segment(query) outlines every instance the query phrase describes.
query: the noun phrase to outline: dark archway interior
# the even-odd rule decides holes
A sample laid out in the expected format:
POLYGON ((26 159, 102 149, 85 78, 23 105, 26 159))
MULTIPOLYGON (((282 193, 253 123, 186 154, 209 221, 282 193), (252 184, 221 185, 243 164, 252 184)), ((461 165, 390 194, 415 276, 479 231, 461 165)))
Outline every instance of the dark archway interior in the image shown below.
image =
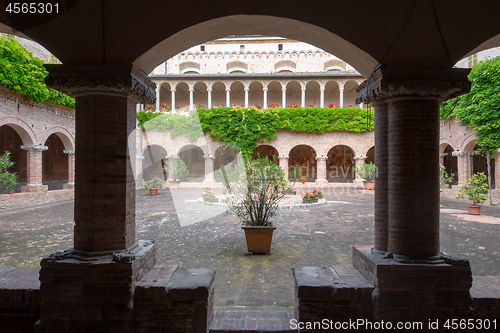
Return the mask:
POLYGON ((307 145, 297 145, 290 151, 288 165, 289 171, 294 167, 298 167, 301 172, 301 176, 306 177, 306 181, 311 182, 316 180, 317 170, 316 152, 313 148, 307 145))
POLYGON ((51 134, 44 144, 49 148, 42 152, 42 174, 43 184, 49 186, 49 190, 62 189, 65 182, 67 182, 68 176, 68 156, 64 152, 64 145, 60 138, 55 134, 51 134))
POLYGON ((339 145, 330 149, 328 153, 327 164, 327 180, 331 182, 341 182, 343 183, 352 182, 355 177, 354 162, 354 151, 350 148, 344 145, 339 145))
MULTIPOLYGON (((473 173, 475 174, 481 172, 488 176, 487 161, 485 155, 481 153, 482 154, 474 155, 473 158, 473 173)), ((492 189, 496 189, 495 178, 495 161, 494 159, 490 159, 491 175, 491 183, 492 189)), ((474 148, 475 152, 476 151, 482 148, 481 147, 477 145, 474 148)))
POLYGON ((454 176, 454 180, 453 184, 457 184, 458 180, 458 161, 457 156, 453 156, 452 154, 454 150, 453 149, 450 145, 447 145, 447 146, 443 152, 448 154, 443 158, 443 162, 445 167, 446 173, 449 175, 453 174, 454 176))
POLYGON ((202 181, 205 175, 205 163, 203 150, 197 146, 192 145, 182 148, 179 153, 179 157, 185 162, 188 168, 189 172, 185 179, 181 178, 181 181, 185 181, 189 179, 193 181, 202 181))
POLYGON ((167 151, 163 147, 156 145, 151 145, 146 148, 143 154, 143 177, 145 181, 147 181, 156 177, 161 179, 166 180, 166 173, 163 167, 167 156, 167 151))

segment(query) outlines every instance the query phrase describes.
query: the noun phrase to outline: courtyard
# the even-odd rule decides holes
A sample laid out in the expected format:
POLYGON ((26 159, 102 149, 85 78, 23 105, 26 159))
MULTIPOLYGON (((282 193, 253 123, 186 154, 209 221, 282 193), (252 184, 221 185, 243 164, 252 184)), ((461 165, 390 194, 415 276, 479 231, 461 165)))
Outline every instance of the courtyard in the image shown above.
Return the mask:
MULTIPOLYGON (((307 209, 280 210, 276 219, 277 227, 274 235, 271 255, 250 255, 246 253, 245 239, 237 218, 223 213, 221 209, 203 205, 197 202, 201 193, 199 189, 185 187, 171 194, 169 189, 161 189, 158 196, 151 196, 140 188, 136 195, 136 239, 156 239, 157 265, 178 265, 183 268, 196 267, 210 267, 216 270, 215 291, 215 306, 217 310, 291 310, 293 305, 294 282, 291 268, 306 266, 327 267, 333 265, 351 265, 351 246, 373 244, 374 192, 351 187, 330 187, 325 190, 326 205, 307 209)), ((0 242, 0 266, 37 267, 42 256, 71 248, 73 244, 73 201, 68 200, 55 204, 0 212, 1 227, 0 242)), ((447 188, 441 194, 440 234, 441 251, 451 255, 460 255, 469 258, 474 276, 500 275, 500 244, 497 239, 500 232, 500 206, 483 205, 481 216, 468 216, 466 202, 454 199, 447 188)))

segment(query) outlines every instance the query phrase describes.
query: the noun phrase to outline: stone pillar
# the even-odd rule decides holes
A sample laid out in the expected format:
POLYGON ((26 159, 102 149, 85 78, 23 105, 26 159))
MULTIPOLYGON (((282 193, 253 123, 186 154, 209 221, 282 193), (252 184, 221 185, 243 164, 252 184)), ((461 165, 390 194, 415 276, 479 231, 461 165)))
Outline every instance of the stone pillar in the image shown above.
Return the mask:
POLYGON ((453 318, 469 318, 473 315, 469 290, 472 285, 472 277, 469 263, 466 259, 443 256, 439 250, 439 105, 445 100, 467 92, 471 84, 467 79, 468 69, 437 70, 431 69, 407 70, 383 69, 376 72, 358 88, 358 101, 372 102, 375 106, 375 157, 379 175, 376 179, 375 206, 381 205, 386 212, 376 211, 375 230, 375 251, 369 247, 355 247, 353 254, 353 264, 375 287, 373 293, 374 319, 378 321, 427 321, 434 318, 442 320, 453 318), (384 228, 385 212, 387 215, 387 229, 384 228), (388 172, 385 181, 384 169, 388 172), (382 187, 387 184, 387 191, 382 187))
POLYGON ((473 156, 477 153, 474 151, 453 151, 451 156, 457 156, 458 178, 459 184, 465 184, 473 174, 473 156))
POLYGON ((284 155, 280 156, 279 157, 279 166, 284 170, 285 174, 285 178, 288 179, 288 161, 289 157, 284 155))
POLYGON ((301 107, 305 107, 306 95, 306 89, 307 88, 303 87, 301 89, 301 107))
POLYGON ((267 97, 268 89, 269 88, 263 88, 263 102, 262 109, 264 109, 268 107, 267 97))
POLYGON ((340 99, 339 103, 339 107, 343 107, 344 94, 343 96, 344 89, 343 87, 339 87, 339 99, 340 99))
POLYGON ((65 150, 62 152, 68 155, 68 183, 64 184, 63 187, 65 189, 74 189, 75 183, 75 151, 73 150, 65 150))
POLYGON ((286 107, 286 87, 282 88, 282 106, 283 108, 286 107))
POLYGON ((320 87, 320 107, 322 108, 326 107, 324 105, 324 97, 325 87, 320 87))
MULTIPOLYGON (((354 158, 353 156, 354 162, 354 167, 355 169, 360 167, 365 162, 366 156, 355 156, 354 158)), ((355 174, 355 178, 353 182, 356 186, 363 186, 363 181, 365 181, 361 178, 359 176, 355 170, 354 169, 355 174)))
POLYGON ((155 88, 156 96, 155 110, 158 112, 161 110, 160 103, 160 95, 161 85, 160 85, 155 88))
POLYGON ((439 156, 439 164, 443 166, 444 166, 444 158, 449 154, 447 153, 440 153, 439 156))
POLYGON ((214 161, 215 157, 211 155, 207 155, 209 156, 204 156, 205 162, 205 178, 203 182, 203 186, 212 186, 215 184, 214 169, 214 161))
POLYGON ((177 90, 173 89, 171 91, 171 99, 172 107, 172 111, 175 111, 176 109, 176 98, 175 93, 176 95, 176 91, 177 90))
POLYGON ((207 89, 207 109, 213 108, 212 107, 212 89, 207 89))
POLYGON ((226 88, 226 107, 227 107, 231 106, 230 101, 230 94, 231 90, 230 88, 226 88))
POLYGON ((245 99, 244 105, 246 109, 247 108, 249 103, 249 88, 247 87, 245 89, 244 87, 245 99))
POLYGON ((28 146, 23 144, 20 148, 27 151, 27 184, 21 188, 22 192, 48 192, 48 185, 43 185, 42 172, 42 152, 49 148, 46 146, 38 145, 34 145, 28 146))
POLYGON ((189 107, 189 111, 195 110, 194 109, 194 88, 189 88, 190 102, 189 107))
POLYGON ((41 261, 40 280, 41 311, 40 320, 35 327, 35 332, 88 332, 92 331, 115 332, 133 332, 134 322, 133 292, 135 283, 155 264, 154 247, 152 242, 135 242, 135 185, 131 162, 135 163, 135 131, 136 119, 135 106, 137 102, 155 103, 154 85, 144 73, 126 65, 87 65, 83 66, 69 65, 46 65, 49 75, 46 80, 47 85, 75 97, 76 101, 76 120, 74 238, 74 245, 72 249, 50 255, 41 261))
POLYGON ((327 158, 322 156, 316 158, 317 162, 317 177, 316 181, 315 181, 318 186, 324 186, 328 185, 328 182, 326 178, 327 174, 326 162, 327 158))

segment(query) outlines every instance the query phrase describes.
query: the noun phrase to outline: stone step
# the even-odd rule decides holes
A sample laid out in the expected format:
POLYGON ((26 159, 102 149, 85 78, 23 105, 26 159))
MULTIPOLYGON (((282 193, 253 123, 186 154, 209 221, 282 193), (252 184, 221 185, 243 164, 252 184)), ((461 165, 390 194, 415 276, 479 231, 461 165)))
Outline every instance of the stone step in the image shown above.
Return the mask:
POLYGON ((257 332, 268 333, 266 332, 278 333, 299 332, 290 328, 290 322, 293 318, 293 313, 290 311, 215 311, 209 332, 212 333, 244 333, 257 332))

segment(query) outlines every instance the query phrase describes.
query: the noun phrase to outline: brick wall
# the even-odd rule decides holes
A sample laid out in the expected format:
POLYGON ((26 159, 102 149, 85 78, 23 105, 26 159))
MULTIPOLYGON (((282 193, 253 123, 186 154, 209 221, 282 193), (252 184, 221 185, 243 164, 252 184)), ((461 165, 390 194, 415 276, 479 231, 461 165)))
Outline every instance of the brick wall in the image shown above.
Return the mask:
POLYGON ((70 201, 74 199, 74 189, 69 189, 67 190, 57 190, 45 192, 28 192, 9 194, 4 194, 0 195, 0 212, 21 208, 25 208, 30 207, 66 201, 70 201))

